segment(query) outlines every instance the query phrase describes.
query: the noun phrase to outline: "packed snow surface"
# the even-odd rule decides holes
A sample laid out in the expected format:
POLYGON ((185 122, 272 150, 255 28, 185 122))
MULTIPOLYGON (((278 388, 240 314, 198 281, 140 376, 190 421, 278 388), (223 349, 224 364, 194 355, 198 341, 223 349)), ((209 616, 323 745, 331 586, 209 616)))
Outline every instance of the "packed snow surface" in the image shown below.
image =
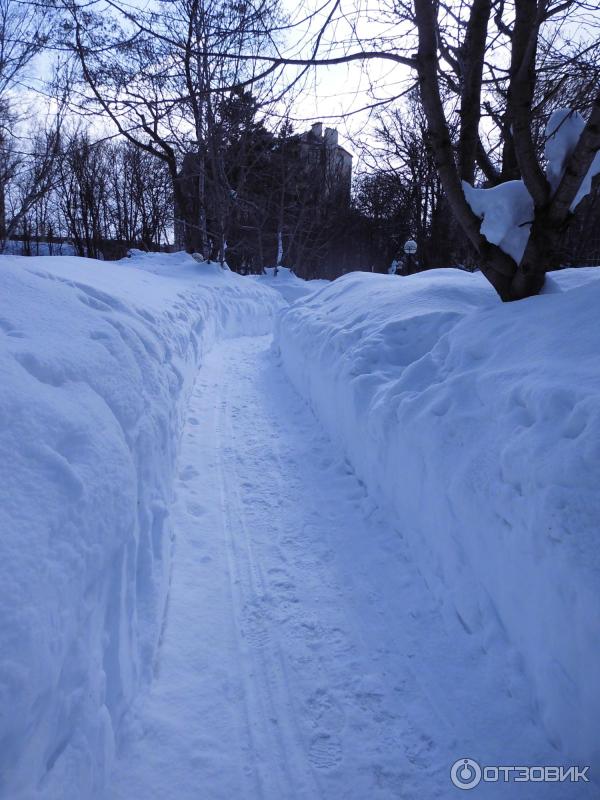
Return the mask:
POLYGON ((0 798, 94 798, 103 786, 112 759, 114 733, 138 686, 151 678, 167 593, 172 530, 170 518, 174 469, 184 414, 195 373, 212 343, 225 336, 268 330, 279 298, 271 292, 210 264, 199 265, 186 256, 136 256, 116 264, 73 258, 0 258, 0 621, 0 798))
MULTIPOLYGON (((554 763, 557 756, 529 705, 529 686, 516 654, 499 631, 486 639, 468 634, 455 614, 448 620, 411 552, 412 544, 395 517, 378 507, 341 449, 332 443, 286 378, 268 337, 247 337, 218 344, 205 361, 191 399, 181 453, 174 511, 175 554, 167 623, 152 687, 127 717, 114 780, 106 796, 112 800, 198 800, 289 800, 393 800, 397 798, 452 798, 457 792, 449 780, 450 765, 463 755, 488 764, 554 763)), ((539 785, 479 786, 479 796, 539 800, 539 785)), ((593 798, 584 786, 547 784, 543 798, 593 798)))
POLYGON ((524 675, 532 691, 528 699, 530 718, 541 726, 551 745, 545 758, 600 766, 600 545, 597 534, 600 515, 600 378, 597 361, 600 348, 600 270, 588 269, 552 274, 546 295, 511 304, 500 304, 482 276, 440 269, 403 279, 355 273, 339 279, 326 289, 280 313, 276 338, 287 374, 312 407, 329 434, 342 448, 371 495, 380 500, 403 535, 449 626, 458 622, 456 648, 473 647, 484 653, 479 669, 496 669, 499 647, 513 664, 501 680, 506 704, 513 695, 512 682, 524 675))

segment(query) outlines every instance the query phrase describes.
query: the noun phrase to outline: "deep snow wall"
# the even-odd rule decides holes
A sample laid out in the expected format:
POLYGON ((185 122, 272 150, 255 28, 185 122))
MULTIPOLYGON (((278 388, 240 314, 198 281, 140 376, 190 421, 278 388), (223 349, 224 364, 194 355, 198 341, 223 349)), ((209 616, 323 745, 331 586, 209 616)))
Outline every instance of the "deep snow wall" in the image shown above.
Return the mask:
POLYGON ((138 256, 115 264, 72 258, 0 257, 0 799, 99 798, 110 766, 119 722, 140 684, 150 679, 165 608, 172 537, 169 516, 174 467, 188 395, 204 353, 220 336, 267 333, 281 298, 269 290, 213 265, 199 265, 186 255, 138 256))
POLYGON ((600 671, 600 396, 600 314, 600 270, 568 270, 550 277, 545 295, 511 304, 501 304, 482 277, 453 270, 439 270, 406 278, 355 273, 339 279, 321 292, 280 312, 275 340, 287 373, 331 435, 343 447, 356 472, 382 504, 392 511, 447 619, 460 622, 460 636, 479 639, 483 652, 496 645, 510 649, 516 670, 524 670, 531 682, 531 716, 542 724, 559 758, 599 767, 600 671))

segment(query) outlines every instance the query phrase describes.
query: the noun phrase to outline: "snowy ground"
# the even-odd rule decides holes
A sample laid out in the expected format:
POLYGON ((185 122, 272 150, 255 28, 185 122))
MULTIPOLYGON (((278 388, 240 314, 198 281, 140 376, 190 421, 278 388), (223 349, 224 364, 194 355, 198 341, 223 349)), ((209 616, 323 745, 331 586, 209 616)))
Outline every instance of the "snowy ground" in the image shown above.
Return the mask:
POLYGON ((314 409, 330 436, 338 442, 373 497, 377 497, 409 541, 413 558, 438 600, 448 627, 457 621, 464 630, 455 640, 461 649, 468 641, 486 651, 497 645, 512 655, 512 675, 525 675, 531 689, 527 702, 532 717, 544 729, 557 758, 600 767, 599 734, 600 702, 600 550, 598 543, 600 460, 600 379, 597 356, 600 345, 600 270, 581 268, 551 275, 544 295, 514 304, 500 304, 483 276, 441 269, 402 280, 387 276, 349 274, 279 316, 278 339, 286 372, 314 409))
MULTIPOLYGON (((0 799, 5 800, 137 800, 144 797, 166 800, 354 800, 461 796, 450 782, 450 765, 463 756, 487 765, 588 763, 597 748, 598 637, 593 526, 598 465, 593 458, 598 423, 596 273, 571 271, 550 282, 548 295, 509 307, 500 306, 480 277, 454 272, 406 279, 358 274, 319 288, 287 274, 246 279, 177 256, 135 257, 131 263, 94 265, 79 259, 5 260, 0 298, 4 386, 0 388, 0 471, 0 571, 0 799), (114 399, 121 394, 133 411, 122 417, 114 399), (280 309, 275 343, 266 335, 280 309), (480 548, 492 554, 496 570, 485 565, 480 548), (464 475, 476 465, 477 481, 465 484, 464 475), (547 636, 554 617, 562 637, 547 636), (508 328, 519 347, 501 335, 508 328)), ((598 797, 598 784, 480 784, 472 796, 536 800, 598 797)))
POLYGON ((269 330, 279 297, 213 265, 198 265, 188 256, 137 256, 124 262, 108 264, 75 258, 0 258, 0 659, 0 797, 14 800, 97 797, 111 768, 115 734, 123 714, 141 686, 149 681, 163 617, 171 560, 172 527, 170 518, 175 464, 190 390, 206 351, 221 337, 269 330))
MULTIPOLYGON (((348 463, 326 437, 309 410, 286 381, 267 337, 238 339, 219 345, 207 358, 193 392, 181 455, 175 519, 176 549, 167 626, 152 690, 131 717, 110 797, 115 800, 217 798, 279 799, 452 797, 456 791, 449 782, 449 767, 459 756, 475 754, 489 763, 546 762, 553 751, 523 704, 528 689, 500 646, 487 653, 467 644, 457 650, 456 640, 465 641, 464 631, 446 629, 436 601, 411 559, 401 532, 385 521, 348 463)), ((502 787, 495 796, 480 789, 480 796, 531 797, 584 797, 581 792, 520 787, 513 793, 502 787)))

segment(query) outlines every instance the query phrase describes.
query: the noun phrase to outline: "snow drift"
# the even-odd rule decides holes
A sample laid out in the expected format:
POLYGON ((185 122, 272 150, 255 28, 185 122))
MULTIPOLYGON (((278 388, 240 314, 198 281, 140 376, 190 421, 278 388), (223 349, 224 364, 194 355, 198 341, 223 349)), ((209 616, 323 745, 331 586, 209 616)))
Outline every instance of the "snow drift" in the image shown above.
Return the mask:
POLYGON ((171 540, 169 517, 174 465, 186 402, 197 366, 215 338, 238 334, 267 332, 280 298, 269 290, 209 264, 198 264, 185 255, 136 256, 121 263, 105 263, 75 258, 21 258, 8 256, 0 258, 0 669, 0 797, 62 799, 67 786, 71 797, 99 797, 111 762, 116 728, 140 683, 151 676, 155 649, 159 638, 168 583, 171 540))
POLYGON ((278 267, 275 275, 275 268, 266 268, 264 274, 260 275, 252 276, 254 280, 279 292, 285 301, 289 303, 293 303, 300 298, 303 298, 326 285, 330 282, 322 279, 305 280, 298 277, 291 269, 283 267, 278 267))
POLYGON ((356 472, 382 504, 395 513, 400 533, 409 539, 418 564, 449 619, 458 620, 465 642, 478 641, 484 652, 499 640, 513 653, 515 669, 527 673, 531 688, 531 714, 544 728, 559 758, 600 766, 597 726, 600 715, 600 546, 597 529, 600 518, 600 376, 597 365, 600 346, 600 270, 571 270, 549 276, 545 295, 502 305, 481 275, 442 269, 405 278, 357 273, 345 276, 318 293, 279 313, 276 339, 286 371, 334 439, 342 445, 356 472))

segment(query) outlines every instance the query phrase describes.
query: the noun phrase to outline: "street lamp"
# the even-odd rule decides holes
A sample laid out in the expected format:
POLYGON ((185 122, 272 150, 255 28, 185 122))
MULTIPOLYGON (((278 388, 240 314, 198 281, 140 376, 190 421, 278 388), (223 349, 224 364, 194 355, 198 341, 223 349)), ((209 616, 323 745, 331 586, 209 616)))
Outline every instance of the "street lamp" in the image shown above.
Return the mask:
POLYGON ((412 239, 408 239, 404 245, 404 252, 406 256, 405 263, 405 270, 407 274, 412 274, 413 270, 413 262, 414 256, 417 251, 417 243, 412 239))

